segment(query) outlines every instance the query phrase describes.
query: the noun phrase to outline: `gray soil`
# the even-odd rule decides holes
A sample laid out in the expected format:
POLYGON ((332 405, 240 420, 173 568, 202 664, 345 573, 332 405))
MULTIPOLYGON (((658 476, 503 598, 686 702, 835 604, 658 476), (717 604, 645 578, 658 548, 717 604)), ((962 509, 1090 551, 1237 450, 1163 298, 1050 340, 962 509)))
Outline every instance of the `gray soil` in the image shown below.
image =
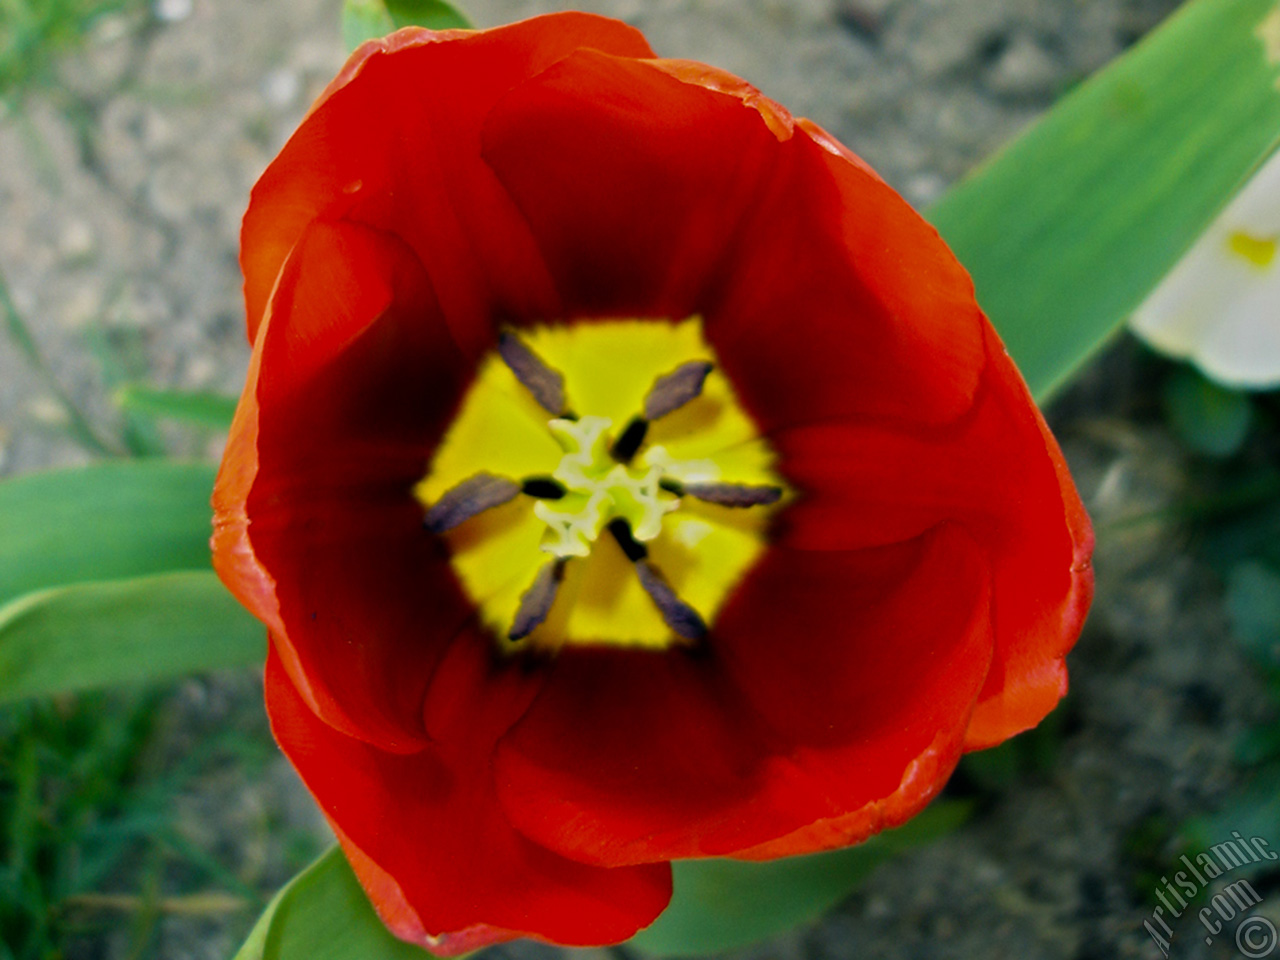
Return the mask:
MULTIPOLYGON (((1123 342, 1051 412, 1099 532, 1097 604, 1072 662, 1072 692, 1060 713, 1054 761, 989 794, 972 822, 934 845, 894 860, 826 920, 746 953, 756 958, 1093 958, 1159 956, 1142 926, 1154 902, 1139 876, 1139 863, 1170 868, 1177 857, 1163 834, 1143 845, 1144 824, 1181 822, 1218 806, 1242 780, 1232 760, 1232 741, 1265 710, 1261 683, 1228 639, 1218 581, 1187 552, 1184 534, 1160 521, 1124 522, 1175 503, 1188 481, 1187 457, 1147 411, 1143 360, 1123 342)), ((248 363, 236 261, 238 225, 251 185, 342 60, 337 0, 263 3, 161 0, 153 15, 101 22, 88 48, 60 65, 61 88, 32 91, 22 111, 0 119, 0 267, 58 382, 108 437, 120 430, 98 344, 105 343, 132 373, 157 386, 238 392, 248 363)), ((662 55, 705 60, 727 68, 838 135, 917 205, 924 206, 1048 107, 1056 96, 1124 50, 1176 6, 1167 0, 597 0, 583 6, 638 24, 662 55)), ((251 883, 267 885, 282 880, 281 836, 324 829, 282 759, 248 781, 232 771, 207 778, 181 802, 184 830, 251 883)), ((0 475, 86 462, 52 390, 8 341, 0 347, 0 475)), ((262 732, 259 679, 235 674, 185 682, 176 692, 181 719, 170 748, 228 721, 262 732)), ((169 917, 159 927, 160 956, 228 957, 251 918, 233 913, 199 920, 169 917)), ((464 6, 480 25, 491 25, 563 6, 548 0, 470 0, 464 6)), ((1175 944, 1175 957, 1234 957, 1228 937, 1209 946, 1188 917, 1175 944)), ((216 458, 223 438, 174 433, 169 439, 179 453, 216 458)), ((85 957, 123 958, 124 936, 85 946, 85 957)), ((549 956, 550 949, 516 946, 495 953, 549 956)), ((1258 908, 1280 922, 1280 894, 1258 908)))

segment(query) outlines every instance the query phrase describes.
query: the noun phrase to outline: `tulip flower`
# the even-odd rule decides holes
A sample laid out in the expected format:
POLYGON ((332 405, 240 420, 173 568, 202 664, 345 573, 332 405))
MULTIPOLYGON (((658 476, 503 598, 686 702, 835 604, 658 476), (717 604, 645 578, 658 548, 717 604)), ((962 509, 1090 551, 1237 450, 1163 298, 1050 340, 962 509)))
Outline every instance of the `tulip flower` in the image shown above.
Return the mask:
POLYGON ((1091 529, 1059 450, 958 264, 933 229, 860 160, 813 123, 793 117, 738 78, 699 63, 657 59, 639 33, 616 21, 565 13, 485 31, 404 30, 360 47, 256 185, 241 238, 252 362, 215 493, 214 564, 226 584, 270 629, 266 700, 275 736, 322 808, 380 916, 397 936, 448 955, 522 935, 574 946, 624 941, 659 915, 671 896, 671 860, 701 857, 771 858, 850 845, 913 816, 940 790, 962 752, 994 745, 1042 720, 1066 692, 1065 660, 1091 601, 1091 529))

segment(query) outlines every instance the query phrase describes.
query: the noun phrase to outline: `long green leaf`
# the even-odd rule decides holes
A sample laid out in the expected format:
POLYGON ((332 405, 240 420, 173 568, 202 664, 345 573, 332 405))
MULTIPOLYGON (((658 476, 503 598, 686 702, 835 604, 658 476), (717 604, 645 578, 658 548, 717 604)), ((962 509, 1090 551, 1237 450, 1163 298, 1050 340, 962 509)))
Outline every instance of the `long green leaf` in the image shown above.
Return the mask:
POLYGON ((149 681, 204 670, 262 662, 265 657, 265 629, 246 612, 209 571, 172 573, 121 580, 88 583, 37 591, 0 607, 0 701, 128 682, 149 681))
POLYGON ((1280 93, 1276 86, 1280 56, 1280 9, 1275 0, 1192 0, 1130 52, 1075 90, 1033 127, 938 202, 927 214, 974 276, 979 297, 1034 393, 1043 399, 1115 331, 1271 151, 1280 137, 1280 93))
POLYGON ((392 936, 380 921, 339 849, 335 846, 283 888, 268 906, 234 960, 429 960, 431 955, 392 936))
POLYGON ((115 579, 176 570, 208 570, 211 508, 209 503, 215 472, 213 466, 155 461, 115 461, 77 469, 30 474, 0 483, 0 605, 32 590, 86 581, 115 579))
POLYGON ((905 826, 878 836, 859 846, 827 853, 758 863, 723 860, 684 861, 674 864, 675 890, 672 903, 653 925, 633 938, 630 944, 646 953, 661 956, 691 956, 728 950, 772 936, 802 922, 813 920, 858 887, 876 866, 900 852, 942 836, 961 824, 971 812, 967 802, 937 802, 905 826))

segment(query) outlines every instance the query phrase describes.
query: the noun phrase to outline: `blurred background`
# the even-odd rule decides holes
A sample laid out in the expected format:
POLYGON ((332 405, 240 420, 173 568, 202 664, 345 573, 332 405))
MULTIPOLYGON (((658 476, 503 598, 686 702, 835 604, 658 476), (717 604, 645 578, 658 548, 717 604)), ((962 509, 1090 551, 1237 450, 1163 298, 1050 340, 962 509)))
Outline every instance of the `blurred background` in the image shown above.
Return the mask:
MULTIPOLYGON (((1072 694, 1039 730, 964 762, 947 793, 973 801, 973 817, 943 838, 880 866, 859 891, 823 921, 740 954, 759 959, 1005 957, 1079 960, 1160 955, 1144 925, 1179 858, 1239 832, 1280 845, 1280 438, 1276 392, 1233 393, 1122 335, 1048 409, 1098 531, 1098 600, 1071 664, 1072 694)), ((214 429, 158 420, 118 402, 128 384, 238 394, 247 366, 237 254, 237 228, 252 184, 343 60, 338 0, 0 0, 0 370, 0 477, 102 458, 166 453, 216 461, 225 438, 214 429)), ((330 843, 322 819, 269 739, 258 676, 250 671, 213 674, 162 686, 0 705, 0 960, 127 960, 231 957, 272 892, 330 843)), ((920 209, 1045 110, 1057 97, 1133 44, 1178 5, 1170 0, 599 0, 580 5, 640 26, 658 53, 722 65, 837 134, 920 209)), ((463 10, 484 27, 570 5, 546 0, 464 0, 463 10)), ((1231 936, 1209 940, 1188 917, 1174 946, 1175 957, 1239 957, 1231 936)), ((1280 871, 1250 867, 1262 914, 1280 923, 1280 871)), ((491 956, 554 957, 552 947, 494 947, 491 956)))

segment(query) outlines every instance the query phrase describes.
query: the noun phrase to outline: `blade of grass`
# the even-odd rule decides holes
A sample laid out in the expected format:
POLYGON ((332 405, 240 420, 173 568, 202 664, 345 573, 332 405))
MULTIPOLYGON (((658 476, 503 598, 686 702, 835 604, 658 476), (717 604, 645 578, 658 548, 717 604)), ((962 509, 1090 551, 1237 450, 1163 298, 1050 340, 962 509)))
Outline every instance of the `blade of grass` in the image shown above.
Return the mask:
POLYGON ((265 898, 242 880, 210 854, 191 842, 176 829, 168 827, 163 829, 157 839, 189 865, 194 867, 205 875, 207 879, 223 889, 235 891, 243 902, 261 907, 265 898))
MULTIPOLYGON (((39 768, 35 742, 27 737, 20 746, 13 773, 15 783, 14 800, 7 826, 9 844, 9 860, 8 867, 12 878, 20 878, 28 871, 39 812, 39 768)), ((11 891, 11 896, 18 891, 11 891)))
POLYGON ((87 418, 63 389, 42 355, 25 321, 12 298, 5 278, 0 274, 0 311, 4 313, 6 329, 13 340, 68 417, 68 426, 75 438, 88 450, 101 456, 114 456, 123 453, 122 449, 98 436, 87 418))
MULTIPOLYGON (((106 391, 110 393, 145 370, 146 359, 141 353, 137 332, 126 329, 109 329, 104 315, 100 313, 86 329, 84 339, 100 366, 106 391)), ((122 446, 132 455, 138 457, 151 457, 164 455, 165 449, 164 442, 155 424, 149 419, 125 409, 120 439, 122 446)), ((119 298, 118 286, 107 298, 108 304, 119 298)))
POLYGON ((131 914, 130 933, 131 947, 126 960, 140 960, 154 936, 160 913, 158 905, 161 898, 160 891, 162 882, 163 860, 158 850, 152 850, 142 877, 142 889, 139 896, 138 909, 131 914))
POLYGON ((115 401, 125 411, 154 417, 179 420, 202 426, 220 429, 229 429, 237 404, 237 399, 212 392, 198 391, 189 392, 162 390, 131 384, 120 388, 115 395, 115 401))

